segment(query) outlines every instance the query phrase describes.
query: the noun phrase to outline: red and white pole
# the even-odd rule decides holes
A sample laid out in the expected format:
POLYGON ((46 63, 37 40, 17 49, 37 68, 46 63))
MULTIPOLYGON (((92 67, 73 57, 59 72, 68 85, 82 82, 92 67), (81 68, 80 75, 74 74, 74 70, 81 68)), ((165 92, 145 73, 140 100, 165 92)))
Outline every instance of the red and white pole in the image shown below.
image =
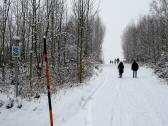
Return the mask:
POLYGON ((48 96, 49 109, 50 121, 50 125, 53 126, 53 117, 52 110, 51 97, 51 93, 50 82, 49 73, 48 58, 47 50, 46 41, 46 37, 43 37, 44 45, 44 55, 46 66, 46 76, 47 82, 48 96))

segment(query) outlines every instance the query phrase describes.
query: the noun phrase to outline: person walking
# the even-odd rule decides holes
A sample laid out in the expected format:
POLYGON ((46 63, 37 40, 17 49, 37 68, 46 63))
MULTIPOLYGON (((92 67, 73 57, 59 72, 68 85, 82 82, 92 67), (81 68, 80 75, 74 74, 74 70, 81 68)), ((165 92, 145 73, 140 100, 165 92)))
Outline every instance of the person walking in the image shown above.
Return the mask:
POLYGON ((131 68, 133 72, 133 78, 137 78, 137 72, 139 68, 139 67, 138 63, 134 60, 132 64, 132 67, 131 68))
POLYGON ((117 61, 115 60, 117 59, 114 59, 114 63, 115 65, 117 61))
POLYGON ((119 77, 122 78, 122 75, 124 71, 124 66, 123 62, 120 62, 118 66, 119 73, 119 77))
POLYGON ((120 61, 120 60, 118 57, 116 61, 117 61, 117 65, 120 61))

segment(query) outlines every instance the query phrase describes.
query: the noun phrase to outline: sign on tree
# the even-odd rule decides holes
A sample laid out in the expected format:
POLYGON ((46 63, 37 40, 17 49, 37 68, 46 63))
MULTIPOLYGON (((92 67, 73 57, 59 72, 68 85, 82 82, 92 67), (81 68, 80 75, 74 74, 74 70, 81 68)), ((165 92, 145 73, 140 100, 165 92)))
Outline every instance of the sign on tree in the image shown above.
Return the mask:
POLYGON ((18 46, 13 46, 12 49, 12 57, 15 58, 19 58, 20 56, 20 47, 18 46))

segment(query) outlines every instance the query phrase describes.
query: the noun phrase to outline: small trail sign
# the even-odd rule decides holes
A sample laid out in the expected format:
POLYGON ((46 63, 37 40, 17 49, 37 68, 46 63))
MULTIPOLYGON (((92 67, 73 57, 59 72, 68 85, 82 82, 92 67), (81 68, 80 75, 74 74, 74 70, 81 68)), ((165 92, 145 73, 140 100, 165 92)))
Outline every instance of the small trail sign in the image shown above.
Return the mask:
POLYGON ((15 58, 19 58, 20 56, 20 47, 18 46, 12 46, 12 57, 15 58))

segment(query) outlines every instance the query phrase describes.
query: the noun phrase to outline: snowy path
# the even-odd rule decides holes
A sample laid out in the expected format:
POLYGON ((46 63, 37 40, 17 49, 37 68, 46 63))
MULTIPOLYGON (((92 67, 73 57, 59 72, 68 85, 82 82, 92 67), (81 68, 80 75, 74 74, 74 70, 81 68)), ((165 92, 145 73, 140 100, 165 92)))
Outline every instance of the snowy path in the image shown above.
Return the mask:
MULTIPOLYGON (((116 65, 104 65, 103 70, 97 78, 93 79, 89 82, 90 84, 79 87, 66 90, 60 91, 57 96, 52 96, 53 102, 54 120, 55 126, 168 126, 168 86, 164 84, 164 82, 160 80, 153 74, 151 69, 141 67, 138 73, 138 78, 133 80, 132 76, 132 72, 130 69, 130 65, 125 64, 125 68, 123 78, 118 78, 118 73, 116 65)), ((24 102, 23 109, 19 110, 15 108, 11 110, 7 110, 3 108, 0 108, 0 126, 11 126, 15 125, 20 126, 31 126, 38 126, 36 125, 45 126, 49 125, 48 110, 47 101, 47 97, 43 96, 41 100, 32 103, 28 102, 24 102)), ((0 99, 2 98, 0 95, 0 99)))
MULTIPOLYGON (((84 122, 84 126, 168 126, 168 119, 167 121, 168 113, 168 87, 159 81, 156 76, 155 77, 149 69, 141 68, 138 72, 138 79, 132 79, 132 73, 130 70, 130 65, 126 65, 124 75, 122 79, 118 78, 118 72, 115 66, 106 65, 103 72, 105 72, 106 76, 103 82, 88 98, 85 103, 84 112, 79 112, 80 114, 84 114, 85 118, 84 122)), ((72 123, 75 125, 75 122, 72 123)))

